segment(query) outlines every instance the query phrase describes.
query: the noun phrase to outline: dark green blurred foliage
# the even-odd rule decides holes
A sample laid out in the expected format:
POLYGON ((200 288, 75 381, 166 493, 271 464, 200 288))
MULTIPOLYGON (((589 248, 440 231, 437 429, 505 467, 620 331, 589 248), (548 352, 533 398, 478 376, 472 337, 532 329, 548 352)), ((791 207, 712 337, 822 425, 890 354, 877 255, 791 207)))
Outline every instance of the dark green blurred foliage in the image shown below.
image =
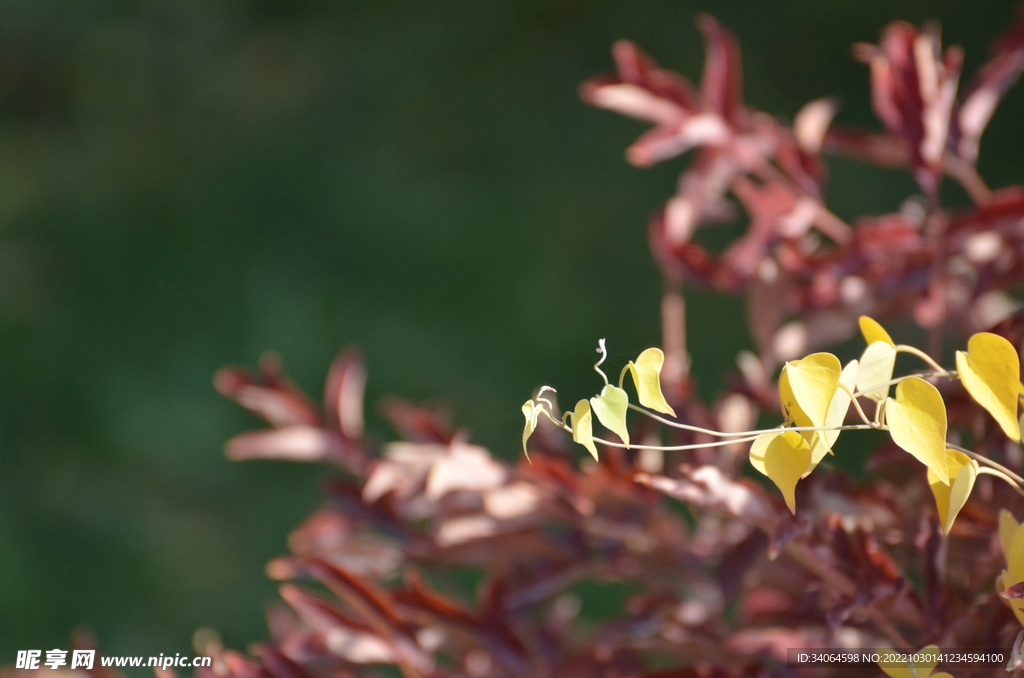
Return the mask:
MULTIPOLYGON (((0 663, 12 660, 17 649, 63 647, 74 624, 90 625, 107 654, 185 653, 194 628, 213 625, 234 648, 264 636, 262 609, 276 594, 262 564, 285 549, 285 533, 317 504, 319 469, 274 463, 230 464, 220 452, 224 439, 258 423, 212 391, 209 377, 222 363, 254 364, 262 350, 277 350, 295 379, 315 395, 332 355, 345 343, 362 344, 370 367, 369 404, 385 393, 446 403, 478 441, 506 458, 517 454, 522 402, 540 382, 559 383, 566 403, 596 387, 587 370, 597 338, 608 337, 614 364, 659 341, 659 278, 646 248, 646 216, 669 196, 684 159, 645 172, 626 166, 621 151, 645 126, 585 106, 575 97, 578 82, 612 68, 608 46, 619 37, 632 38, 668 67, 698 76, 702 51, 692 18, 709 10, 735 31, 744 49, 745 94, 751 106, 790 117, 809 99, 835 93, 843 100, 840 122, 872 125, 866 69, 848 56, 852 41, 873 41, 888 20, 938 18, 949 42, 965 46, 969 75, 1012 12, 1008 2, 668 2, 433 2, 4 0, 0 8, 0 663)), ((689 292, 690 347, 703 394, 714 394, 738 350, 748 346, 739 300, 689 292)), ((894 209, 914 187, 907 176, 833 160, 829 204, 843 218, 894 209)), ((1023 95, 1019 87, 1003 102, 984 138, 980 168, 993 187, 1024 180, 1023 95)))

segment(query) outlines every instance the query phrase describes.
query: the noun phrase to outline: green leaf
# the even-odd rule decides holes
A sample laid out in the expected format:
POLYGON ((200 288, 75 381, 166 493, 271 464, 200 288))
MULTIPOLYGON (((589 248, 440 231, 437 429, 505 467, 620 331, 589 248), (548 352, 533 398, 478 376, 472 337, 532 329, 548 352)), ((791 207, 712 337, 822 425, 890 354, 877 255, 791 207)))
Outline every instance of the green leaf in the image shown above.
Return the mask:
POLYGON ((882 326, 875 320, 867 316, 860 316, 859 321, 859 327, 868 345, 880 341, 896 347, 890 336, 882 326))
POLYGON ((774 435, 764 451, 763 462, 765 473, 779 488, 791 512, 795 514, 795 487, 811 463, 811 451, 805 439, 796 432, 788 431, 774 435))
POLYGON ((675 412, 668 404, 662 392, 660 382, 660 375, 664 362, 664 354, 659 348, 650 348, 643 351, 638 357, 635 363, 631 361, 628 366, 636 387, 640 404, 662 413, 670 414, 675 417, 675 412))
POLYGON ((935 500, 944 534, 949 534, 956 517, 965 504, 974 486, 978 473, 978 463, 962 452, 955 450, 947 449, 946 454, 949 477, 953 480, 949 486, 941 483, 934 472, 929 468, 927 472, 928 481, 935 500))
POLYGON ((624 390, 609 384, 604 387, 599 395, 590 399, 590 404, 600 423, 620 437, 625 444, 629 446, 629 435, 626 423, 626 414, 628 407, 628 396, 624 390))
POLYGON ((536 428, 541 409, 535 404, 533 400, 529 400, 521 407, 525 418, 525 424, 522 437, 522 441, 524 453, 528 458, 527 442, 530 437, 536 428))
POLYGON ((593 441, 592 428, 592 417, 590 405, 587 400, 581 399, 577 404, 571 416, 572 424, 572 435, 574 441, 584 446, 597 461, 598 453, 595 445, 593 441))
POLYGON ((1019 357, 1011 343, 1003 337, 989 333, 976 333, 969 339, 967 352, 957 351, 956 358, 958 374, 964 386, 974 399, 995 418, 1007 436, 1013 440, 1020 441, 1020 425, 1017 416, 1017 400, 1020 371, 1019 357))
POLYGON ((892 380, 897 352, 892 344, 881 341, 875 341, 866 348, 860 360, 860 366, 858 371, 856 388, 866 396, 878 401, 884 400, 888 397, 889 389, 888 384, 865 393, 866 389, 892 380))
POLYGON ((927 466, 944 485, 950 485, 945 442, 947 426, 945 406, 940 394, 934 386, 918 377, 910 377, 897 384, 895 399, 886 399, 885 411, 886 419, 893 441, 927 466))
POLYGON ((812 426, 824 426, 829 404, 837 388, 841 374, 841 364, 834 355, 827 353, 816 353, 797 361, 791 361, 784 368, 788 378, 788 386, 797 405, 810 421, 812 426))

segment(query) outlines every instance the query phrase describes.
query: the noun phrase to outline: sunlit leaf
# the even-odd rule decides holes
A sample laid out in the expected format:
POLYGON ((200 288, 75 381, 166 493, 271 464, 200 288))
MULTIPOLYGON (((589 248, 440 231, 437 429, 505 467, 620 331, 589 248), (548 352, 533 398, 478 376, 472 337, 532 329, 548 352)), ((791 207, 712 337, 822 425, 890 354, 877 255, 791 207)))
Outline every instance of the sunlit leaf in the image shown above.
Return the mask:
POLYGON ((524 453, 528 456, 527 445, 528 440, 536 428, 541 409, 535 404, 533 400, 529 400, 521 407, 525 418, 525 424, 522 437, 522 441, 524 453))
POLYGON ((867 316, 860 316, 859 321, 860 330, 868 345, 879 341, 887 343, 890 345, 895 346, 894 342, 884 328, 875 320, 867 316))
POLYGON ((885 413, 891 436, 895 443, 927 466, 943 484, 949 485, 950 481, 946 458, 946 439, 947 421, 944 403, 937 389, 929 383, 918 377, 910 377, 897 384, 895 399, 887 398, 885 413))
POLYGON ((764 464, 764 454, 772 440, 780 434, 781 431, 775 431, 763 433, 754 440, 749 451, 749 458, 752 466, 758 471, 764 475, 768 475, 767 471, 764 464))
POLYGON ((766 448, 763 456, 765 473, 778 487, 782 493, 787 505, 791 512, 795 514, 795 488, 797 483, 801 478, 811 462, 811 451, 805 439, 798 433, 790 431, 775 435, 766 448))
POLYGON ((662 392, 660 382, 660 375, 664 362, 664 355, 660 348, 650 348, 643 351, 638 357, 635 363, 631 361, 628 366, 636 387, 640 404, 660 412, 676 416, 674 411, 667 403, 662 392))
POLYGON ((590 405, 587 400, 581 399, 576 405, 571 418, 573 440, 586 448, 597 461, 598 453, 595 445, 593 441, 592 428, 592 417, 590 405))
POLYGON ((928 645, 912 655, 910 667, 916 674, 920 678, 929 678, 932 674, 940 654, 939 648, 935 645, 928 645))
MULTIPOLYGON (((856 386, 857 390, 862 392, 871 387, 886 383, 892 379, 897 352, 892 344, 881 341, 875 341, 867 347, 861 357, 856 386)), ((890 386, 886 385, 864 393, 864 395, 877 401, 881 401, 888 397, 890 386)))
POLYGON ((784 371, 788 373, 788 386, 796 403, 809 420, 812 426, 823 426, 830 402, 838 386, 841 373, 841 364, 834 355, 827 353, 816 353, 797 361, 792 361, 785 366, 784 371))
POLYGON ((952 480, 950 485, 943 484, 937 477, 932 469, 928 468, 927 475, 928 481, 935 500, 944 534, 949 534, 954 521, 966 502, 974 486, 978 473, 978 463, 962 452, 955 450, 947 449, 946 454, 949 476, 952 480))
POLYGON ((1024 580, 1024 530, 1019 527, 1015 531, 1008 550, 1006 551, 1007 568, 1014 582, 1006 582, 1007 586, 1024 580))
POLYGON ((590 399, 590 404, 600 423, 620 437, 625 444, 629 446, 629 435, 626 423, 626 415, 628 407, 628 396, 624 390, 609 384, 604 387, 599 395, 590 399))
POLYGON ((1009 553, 1013 538, 1020 524, 1007 509, 1003 508, 999 514, 999 533, 1001 545, 1005 556, 1009 553))
MULTIPOLYGON (((807 440, 811 450, 811 463, 804 476, 809 475, 831 449, 840 434, 839 430, 804 432, 803 436, 807 440)), ((849 394, 843 388, 837 388, 830 402, 825 418, 824 426, 838 427, 843 425, 852 400, 849 394)), ((855 389, 855 383, 858 372, 858 360, 852 360, 841 372, 839 383, 851 391, 855 389)))
POLYGON ((989 333, 976 333, 969 339, 967 352, 958 351, 956 355, 957 369, 963 385, 975 400, 994 417, 1008 437, 1020 442, 1020 425, 1017 416, 1017 399, 1020 374, 1020 365, 1017 352, 1009 341, 1002 337, 989 333))
MULTIPOLYGON (((910 669, 908 665, 895 665, 888 663, 878 662, 879 667, 883 670, 884 673, 892 678, 919 678, 915 672, 910 669)), ((906 654, 902 651, 898 653, 893 650, 886 648, 878 649, 878 654, 882 656, 893 656, 906 654)))

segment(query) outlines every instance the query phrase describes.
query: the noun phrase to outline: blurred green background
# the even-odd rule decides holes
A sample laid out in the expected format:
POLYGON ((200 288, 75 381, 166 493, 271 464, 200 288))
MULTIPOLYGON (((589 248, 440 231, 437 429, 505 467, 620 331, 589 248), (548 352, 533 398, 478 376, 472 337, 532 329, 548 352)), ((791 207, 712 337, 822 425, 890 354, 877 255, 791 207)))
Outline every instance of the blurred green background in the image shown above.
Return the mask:
MULTIPOLYGON (((517 454, 521 403, 539 383, 556 383, 568 400, 596 388, 590 366, 597 337, 608 337, 614 364, 659 340, 659 280, 646 245, 646 216, 670 195, 685 158, 643 172, 624 163, 623 150, 645 125, 586 107, 575 94, 581 80, 612 68, 608 47, 619 37, 635 39, 666 66, 697 77, 703 50, 692 20, 697 11, 712 11, 737 33, 743 47, 747 102, 786 118, 818 95, 840 95, 843 122, 871 125, 866 68, 849 58, 852 41, 874 41, 882 25, 895 18, 941 20, 947 41, 964 45, 971 74, 1013 12, 1008 2, 749 2, 523 0, 519 2, 331 2, 311 0, 2 0, 0 15, 0 664, 13 660, 17 649, 65 647, 73 625, 88 624, 108 654, 187 653, 194 628, 214 626, 234 648, 264 638, 263 606, 276 595, 262 565, 285 550, 286 531, 317 505, 322 469, 271 462, 229 463, 220 451, 226 438, 259 422, 212 391, 210 376, 223 363, 254 364, 263 350, 277 350, 294 379, 318 396, 327 365, 342 345, 359 342, 368 358, 370 404, 386 393, 448 404, 477 440, 508 459, 517 454)), ((690 342, 702 391, 711 396, 747 339, 740 300, 690 293, 690 342)), ((914 187, 905 176, 833 160, 830 204, 843 218, 895 208, 914 187)), ((983 144, 981 170, 993 186, 1024 181, 1024 94, 1018 87, 998 111, 983 144)))

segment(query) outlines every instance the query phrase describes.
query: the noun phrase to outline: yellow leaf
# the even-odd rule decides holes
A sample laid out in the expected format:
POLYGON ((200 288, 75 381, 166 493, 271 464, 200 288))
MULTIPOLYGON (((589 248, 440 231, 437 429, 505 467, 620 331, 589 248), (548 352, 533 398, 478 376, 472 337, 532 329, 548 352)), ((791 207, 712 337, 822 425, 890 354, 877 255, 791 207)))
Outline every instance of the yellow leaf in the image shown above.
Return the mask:
POLYGON ((947 467, 945 442, 947 426, 945 406, 940 394, 934 386, 918 377, 910 377, 897 384, 895 399, 886 399, 885 413, 891 436, 895 443, 934 471, 936 478, 945 485, 951 484, 947 467))
POLYGON ((789 431, 775 435, 765 449, 763 458, 766 475, 778 486, 791 512, 795 514, 795 489, 796 485, 811 462, 811 451, 805 439, 796 432, 789 431))
POLYGON ((810 421, 812 426, 824 426, 829 404, 837 388, 841 373, 841 365, 837 357, 828 353, 816 353, 797 361, 792 361, 785 366, 784 371, 788 373, 788 386, 797 405, 810 421))
POLYGON ((537 407, 533 400, 529 400, 521 407, 525 418, 525 424, 522 437, 522 441, 524 453, 528 456, 527 446, 527 442, 537 426, 537 422, 541 409, 537 407))
POLYGON ((590 399, 591 406, 601 424, 618 435, 627 446, 629 445, 629 435, 626 423, 626 414, 628 406, 628 396, 624 390, 609 384, 604 387, 599 395, 590 399))
POLYGON ((572 423, 572 435, 574 441, 584 446, 597 461, 598 453, 595 445, 593 441, 592 426, 592 418, 591 409, 587 400, 581 398, 576 405, 571 417, 572 423))
MULTIPOLYGON (((820 461, 828 454, 840 434, 839 429, 829 431, 804 432, 804 438, 808 441, 811 451, 811 463, 804 476, 809 475, 820 461)), ((829 404, 823 425, 838 427, 843 425, 851 402, 851 397, 843 388, 837 388, 829 404)), ((853 360, 841 371, 839 383, 852 391, 855 387, 855 383, 858 372, 858 360, 853 360)))
POLYGON ((946 485, 940 482, 934 472, 929 468, 927 472, 928 481, 935 499, 942 527, 944 533, 949 534, 954 521, 958 514, 965 504, 973 488, 978 474, 978 463, 962 452, 950 449, 946 449, 946 454, 949 476, 952 480, 951 485, 946 485))
POLYGON ((1007 569, 1014 581, 1014 582, 1006 584, 1009 586, 1024 580, 1024 529, 1018 527, 1013 536, 1009 549, 1006 553, 1007 569))
MULTIPOLYGON (((783 415, 794 422, 798 426, 813 426, 810 419, 802 410, 797 403, 790 384, 790 373, 788 369, 789 363, 781 371, 778 384, 780 403, 783 415)), ((792 361, 797 363, 800 361, 792 361)))
POLYGON ((643 351, 638 357, 635 363, 631 361, 628 365, 631 374, 635 383, 640 404, 660 412, 676 416, 674 411, 666 401, 662 392, 660 382, 660 373, 664 363, 664 354, 659 348, 650 348, 643 351))
POLYGON ((876 321, 868 316, 860 316, 859 321, 859 326, 867 344, 869 345, 873 343, 881 341, 893 346, 896 346, 887 331, 876 321))
POLYGON ((1001 545, 1004 552, 1004 557, 1008 556, 1014 535, 1020 524, 1007 509, 1003 508, 999 514, 999 533, 1001 545))
MULTIPOLYGON (((888 663, 878 662, 878 664, 886 674, 892 678, 918 678, 917 674, 906 664, 900 665, 896 665, 888 663)), ((885 656, 904 655, 904 651, 899 652, 886 648, 878 649, 878 654, 885 656)))
POLYGON ((777 432, 767 432, 760 435, 753 441, 749 453, 749 458, 752 466, 758 471, 764 475, 768 475, 767 471, 764 464, 764 454, 770 442, 781 433, 781 429, 777 432))
MULTIPOLYGON (((875 341, 866 348, 860 360, 860 365, 857 377, 857 390, 862 392, 869 388, 892 380, 896 357, 896 350, 894 346, 883 341, 875 341)), ((888 396, 889 386, 887 385, 864 393, 864 395, 878 401, 884 400, 888 396)))
POLYGON ((932 673, 937 663, 940 653, 938 646, 934 645, 928 645, 912 655, 909 667, 921 678, 928 678, 932 673))
POLYGON ((1017 399, 1020 374, 1020 365, 1017 352, 1009 341, 1002 337, 989 333, 976 333, 969 339, 967 352, 958 351, 956 355, 957 369, 963 385, 975 400, 994 417, 1008 437, 1020 442, 1020 426, 1017 416, 1017 399))

